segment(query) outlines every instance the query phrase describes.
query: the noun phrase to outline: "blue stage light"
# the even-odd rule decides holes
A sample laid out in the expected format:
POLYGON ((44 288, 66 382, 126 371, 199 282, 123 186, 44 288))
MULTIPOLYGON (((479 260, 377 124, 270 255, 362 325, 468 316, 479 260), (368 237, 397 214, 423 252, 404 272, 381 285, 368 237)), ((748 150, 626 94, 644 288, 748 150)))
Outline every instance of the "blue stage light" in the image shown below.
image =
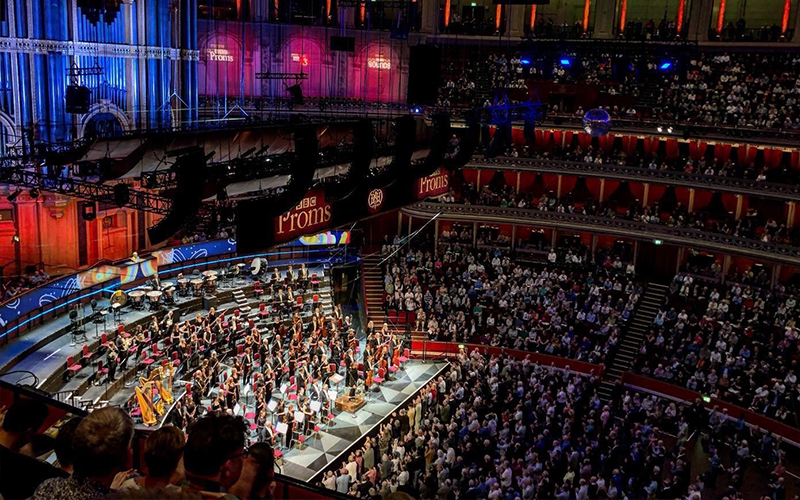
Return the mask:
POLYGON ((561 60, 560 58, 560 63, 564 66, 569 66, 571 65, 571 61, 568 59, 562 58, 561 60))
POLYGON ((672 64, 670 63, 672 62, 665 62, 661 64, 660 69, 662 70, 666 70, 670 68, 672 64))
POLYGON ((521 59, 520 61, 523 65, 527 65, 531 64, 531 61, 528 59, 521 59))

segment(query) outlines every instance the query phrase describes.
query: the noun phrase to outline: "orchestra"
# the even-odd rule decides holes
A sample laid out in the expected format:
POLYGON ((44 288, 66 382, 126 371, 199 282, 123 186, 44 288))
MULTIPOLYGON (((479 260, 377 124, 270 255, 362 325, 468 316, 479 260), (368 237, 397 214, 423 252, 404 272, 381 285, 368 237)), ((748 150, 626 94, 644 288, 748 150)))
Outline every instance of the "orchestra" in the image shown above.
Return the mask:
POLYGON ((210 399, 210 410, 233 412, 243 411, 245 404, 256 406, 251 418, 256 437, 291 448, 299 434, 307 434, 333 411, 336 394, 355 394, 357 390, 367 391, 374 386, 373 378, 391 363, 397 364, 401 343, 385 324, 379 330, 370 322, 364 330, 365 340, 363 349, 351 316, 345 316, 337 304, 329 314, 317 303, 305 321, 301 315, 302 305, 296 303, 293 288, 304 289, 309 285, 308 271, 304 264, 298 269, 289 268, 284 279, 275 268, 275 279, 268 285, 274 292, 270 314, 255 321, 240 315, 238 311, 218 311, 212 306, 205 315, 199 313, 183 320, 171 310, 145 327, 137 326, 131 334, 123 333, 108 346, 113 352, 113 368, 124 372, 128 358, 140 364, 144 345, 163 340, 169 359, 181 364, 191 383, 191 395, 183 405, 199 415, 205 406, 202 399, 210 399))

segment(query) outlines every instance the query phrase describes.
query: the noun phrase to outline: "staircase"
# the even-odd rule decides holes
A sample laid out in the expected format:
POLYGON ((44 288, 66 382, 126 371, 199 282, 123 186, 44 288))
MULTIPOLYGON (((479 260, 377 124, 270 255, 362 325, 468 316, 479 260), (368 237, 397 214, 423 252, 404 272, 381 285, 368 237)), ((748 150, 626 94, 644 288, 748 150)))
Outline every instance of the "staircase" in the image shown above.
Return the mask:
POLYGON ((382 258, 378 252, 370 255, 365 255, 362 262, 365 298, 368 316, 368 321, 372 321, 376 328, 380 328, 386 318, 385 312, 383 306, 383 293, 384 289, 382 271, 380 264, 382 258))
POLYGON ((243 290, 242 289, 238 289, 233 291, 233 298, 234 302, 238 305, 240 310, 245 314, 249 312, 251 308, 248 304, 248 301, 243 290))
POLYGON ((475 102, 477 107, 482 108, 484 103, 487 99, 492 102, 494 102, 494 94, 493 90, 490 70, 487 63, 482 63, 477 65, 477 69, 475 75, 475 102))
POLYGON ((642 115, 647 117, 652 116, 654 107, 656 106, 660 92, 660 86, 658 82, 653 79, 649 79, 646 83, 636 100, 635 107, 642 115))
MULTIPOLYGON (((398 319, 394 311, 390 314, 394 319, 390 318, 384 309, 383 299, 384 293, 383 273, 380 264, 383 257, 378 254, 363 256, 363 274, 366 306, 367 304, 368 321, 372 321, 376 329, 381 328, 384 322, 388 322, 390 329, 401 334, 406 334, 405 325, 402 320, 398 319)), ((420 331, 412 330, 409 332, 412 340, 428 340, 427 333, 420 331)))
POLYGON ((641 297, 625 333, 623 335, 617 351, 610 364, 606 367, 605 378, 598 391, 601 401, 608 402, 612 393, 615 382, 621 378, 622 374, 631 369, 638 351, 644 340, 645 336, 668 292, 668 286, 656 283, 649 283, 641 297))

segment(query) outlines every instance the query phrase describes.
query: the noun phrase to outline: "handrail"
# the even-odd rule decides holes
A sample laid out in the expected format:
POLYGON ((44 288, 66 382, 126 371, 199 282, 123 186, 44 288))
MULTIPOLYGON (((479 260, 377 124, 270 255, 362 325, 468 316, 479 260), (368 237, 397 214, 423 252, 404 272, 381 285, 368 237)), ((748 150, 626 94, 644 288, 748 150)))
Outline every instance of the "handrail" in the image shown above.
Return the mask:
POLYGON ((705 231, 691 228, 674 227, 618 218, 611 218, 579 214, 477 205, 468 205, 421 202, 401 209, 406 214, 426 218, 441 213, 444 219, 473 222, 478 221, 523 225, 539 227, 560 228, 591 233, 599 233, 642 240, 657 239, 680 246, 693 247, 745 256, 759 260, 800 267, 800 247, 774 243, 705 231))
POLYGON ((595 364, 577 360, 535 352, 480 344, 463 343, 442 341, 418 340, 411 340, 412 351, 420 352, 424 359, 428 356, 443 357, 455 357, 463 348, 470 352, 476 350, 494 356, 502 354, 506 354, 519 359, 527 358, 544 366, 553 366, 558 369, 563 370, 569 368, 571 371, 587 375, 593 374, 600 377, 605 373, 605 366, 601 364, 595 364))
POLYGON ((502 157, 489 159, 476 155, 466 164, 464 168, 489 168, 514 171, 528 171, 558 175, 571 175, 633 181, 671 186, 683 186, 689 188, 709 189, 736 194, 750 195, 786 201, 800 201, 800 185, 782 183, 758 181, 746 179, 669 170, 645 169, 636 167, 560 160, 502 157))

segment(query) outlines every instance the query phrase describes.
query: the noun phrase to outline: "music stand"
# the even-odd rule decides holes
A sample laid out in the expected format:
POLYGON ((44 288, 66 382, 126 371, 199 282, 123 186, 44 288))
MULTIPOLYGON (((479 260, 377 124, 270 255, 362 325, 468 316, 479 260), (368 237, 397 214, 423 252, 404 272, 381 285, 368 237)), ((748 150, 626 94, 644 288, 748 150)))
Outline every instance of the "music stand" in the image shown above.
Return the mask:
MULTIPOLYGON (((275 428, 275 432, 282 435, 286 436, 288 429, 288 424, 287 424, 283 422, 280 422, 276 424, 275 428)), ((288 450, 289 448, 288 447, 284 445, 278 444, 278 448, 283 448, 288 450)), ((285 444, 285 438, 283 441, 285 444)))
POLYGON ((71 339, 70 346, 74 346, 80 341, 86 342, 87 340, 85 333, 85 329, 81 328, 80 322, 78 318, 78 313, 77 309, 72 309, 69 313, 70 322, 69 329, 71 333, 71 339))

